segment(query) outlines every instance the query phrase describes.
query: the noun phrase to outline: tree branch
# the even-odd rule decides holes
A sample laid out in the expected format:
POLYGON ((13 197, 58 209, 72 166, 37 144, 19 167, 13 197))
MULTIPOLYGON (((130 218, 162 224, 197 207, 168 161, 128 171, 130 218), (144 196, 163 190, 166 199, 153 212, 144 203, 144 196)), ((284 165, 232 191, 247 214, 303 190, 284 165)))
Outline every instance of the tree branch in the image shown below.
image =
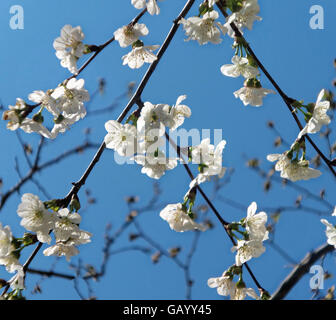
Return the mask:
POLYGON ((272 294, 271 300, 278 300, 283 299, 300 280, 303 276, 309 272, 310 268, 314 263, 325 255, 335 250, 334 246, 328 244, 324 244, 315 250, 307 254, 303 259, 292 271, 280 285, 278 289, 272 294))

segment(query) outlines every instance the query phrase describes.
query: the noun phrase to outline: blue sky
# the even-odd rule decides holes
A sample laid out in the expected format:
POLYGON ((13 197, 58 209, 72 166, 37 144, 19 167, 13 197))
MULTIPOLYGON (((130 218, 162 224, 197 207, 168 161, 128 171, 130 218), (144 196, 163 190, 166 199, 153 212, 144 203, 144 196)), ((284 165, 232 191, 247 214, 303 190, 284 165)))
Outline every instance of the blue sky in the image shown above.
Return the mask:
MULTIPOLYGON (((298 134, 297 128, 279 95, 268 96, 261 108, 245 107, 232 93, 242 87, 242 79, 225 78, 219 71, 221 65, 230 63, 233 54, 231 37, 224 37, 222 44, 201 46, 195 42, 186 42, 184 33, 180 28, 172 43, 147 86, 142 97, 145 102, 174 104, 178 95, 187 94, 186 102, 194 115, 183 124, 186 129, 222 129, 227 145, 224 152, 224 166, 236 168, 231 181, 220 194, 247 206, 255 200, 260 208, 275 207, 285 203, 292 205, 298 195, 297 191, 275 185, 269 193, 263 192, 263 181, 245 165, 245 157, 259 157, 264 168, 272 167, 266 160, 267 154, 286 151, 285 147, 273 148, 274 135, 266 128, 266 121, 272 120, 287 141, 292 142, 298 134)), ((116 29, 128 23, 139 11, 132 7, 130 0, 98 1, 80 0, 36 1, 2 0, 0 4, 0 35, 3 45, 0 55, 1 74, 0 85, 0 98, 4 106, 15 103, 17 96, 26 99, 31 91, 53 88, 70 75, 61 67, 51 44, 65 24, 81 25, 88 44, 101 44, 111 37, 116 29), (20 5, 24 8, 25 30, 11 30, 9 26, 9 10, 12 5, 20 5)), ((286 93, 296 99, 313 103, 322 88, 330 88, 335 75, 333 65, 336 3, 327 0, 309 1, 259 0, 263 21, 255 23, 252 31, 246 31, 245 36, 257 55, 286 93), (309 8, 317 3, 324 8, 326 27, 322 30, 311 30, 309 8)), ((153 180, 142 174, 139 166, 116 165, 112 152, 107 151, 88 180, 86 186, 97 200, 83 215, 82 228, 93 233, 92 243, 82 247, 80 260, 98 267, 102 259, 105 225, 110 222, 115 230, 123 222, 128 211, 123 197, 137 194, 141 199, 140 206, 150 199, 153 180)), ((152 264, 149 257, 139 252, 127 252, 112 257, 105 277, 93 285, 95 295, 101 299, 184 299, 185 291, 183 273, 170 261, 164 257, 157 265, 152 264)), ((218 276, 233 263, 234 256, 230 253, 231 244, 210 211, 208 215, 215 224, 215 228, 203 234, 191 266, 191 276, 195 281, 192 297, 196 299, 220 299, 215 290, 208 288, 206 282, 209 277, 218 276)), ((102 108, 114 101, 125 89, 130 81, 139 82, 148 66, 134 71, 121 64, 121 56, 128 52, 114 42, 82 74, 89 92, 94 93, 99 77, 107 80, 106 94, 95 98, 90 106, 91 110, 102 108)), ((320 217, 300 211, 283 213, 277 226, 276 243, 296 260, 302 259, 305 254, 325 242, 324 226, 319 222, 320 217)), ((36 176, 53 198, 63 198, 71 187, 71 183, 79 178, 96 151, 88 150, 82 155, 74 156, 36 176)), ((84 129, 90 127, 92 131, 91 140, 99 143, 105 135, 104 122, 116 118, 128 101, 124 98, 118 108, 109 114, 86 118, 46 147, 42 155, 43 162, 84 141, 84 129)), ((14 159, 19 157, 21 172, 27 171, 15 133, 7 131, 3 120, 0 124, 0 176, 4 181, 3 192, 18 181, 14 159)), ((257 277, 265 288, 273 292, 289 272, 288 262, 268 245, 265 254, 250 263, 257 277)), ((141 21, 151 30, 145 44, 161 44, 184 3, 180 0, 167 0, 159 3, 162 13, 158 16, 145 15, 141 21)), ((180 245, 190 246, 192 234, 178 234, 171 231, 156 210, 145 214, 139 220, 143 229, 165 248, 180 245)), ((43 295, 31 295, 31 289, 40 277, 29 274, 25 295, 31 299, 78 299, 72 283, 66 280, 48 279, 42 283, 43 295)), ((175 203, 181 201, 188 187, 188 178, 182 167, 166 174, 159 182, 162 190, 161 203, 175 203)), ((19 196, 15 194, 0 213, 0 222, 10 225, 15 235, 19 236, 23 232, 16 214, 19 196)), ((325 171, 321 177, 313 181, 298 183, 317 195, 322 188, 327 189, 326 197, 331 203, 335 203, 332 191, 335 181, 329 172, 325 171)), ((289 295, 289 299, 307 299, 311 297, 308 274, 289 295)), ((216 199, 215 205, 227 220, 240 220, 245 214, 216 199)), ((39 255, 31 266, 47 270, 55 260, 39 255)), ((25 184, 20 193, 32 192, 47 200, 34 184, 25 184)), ((22 138, 36 148, 39 139, 35 136, 22 133, 22 138)), ((128 244, 127 236, 131 229, 116 242, 114 249, 121 248, 128 244)), ((64 260, 58 262, 55 270, 72 273, 64 260)), ((325 141, 316 135, 312 138, 326 151, 325 141)), ((329 272, 335 267, 334 257, 326 260, 329 272)), ((263 74, 261 80, 264 87, 274 89, 263 74)), ((190 15, 197 15, 197 4, 190 10, 190 15)), ((314 157, 316 153, 308 146, 308 157, 314 157)), ((319 209, 320 204, 308 201, 304 202, 319 209)), ((210 194, 213 188, 210 184, 203 188, 210 194)), ((254 285, 246 273, 245 278, 248 285, 254 285)), ((333 284, 335 280, 328 280, 325 286, 333 284)), ((182 250, 181 258, 185 257, 187 250, 182 250)), ((79 196, 85 201, 85 195, 82 191, 79 196)), ((0 272, 0 277, 6 277, 6 272, 0 272)))

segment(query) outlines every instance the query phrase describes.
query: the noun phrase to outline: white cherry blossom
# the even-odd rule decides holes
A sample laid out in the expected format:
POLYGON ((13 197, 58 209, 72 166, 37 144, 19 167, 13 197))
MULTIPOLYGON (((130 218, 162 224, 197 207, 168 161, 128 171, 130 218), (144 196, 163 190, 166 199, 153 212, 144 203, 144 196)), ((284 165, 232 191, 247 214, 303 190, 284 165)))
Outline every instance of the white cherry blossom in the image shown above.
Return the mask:
POLYGON ((77 122, 77 115, 69 116, 65 117, 61 114, 57 119, 55 124, 54 125, 52 130, 51 131, 52 138, 55 139, 59 133, 63 133, 67 130, 70 129, 71 125, 77 122))
POLYGON ((143 36, 148 35, 149 31, 145 24, 137 23, 134 25, 127 25, 122 27, 118 29, 114 32, 115 39, 118 41, 120 46, 122 47, 126 47, 132 44, 139 39, 139 37, 143 36))
POLYGON ((231 296, 231 300, 243 300, 245 299, 247 295, 257 300, 259 300, 259 297, 253 288, 247 288, 243 286, 241 287, 240 288, 238 282, 233 293, 231 296))
POLYGON ((328 244, 333 245, 336 249, 336 227, 334 226, 325 219, 321 219, 321 221, 327 228, 326 227, 326 232, 327 240, 328 244))
POLYGON ((57 58, 61 60, 62 67, 67 68, 70 72, 74 74, 78 72, 77 65, 77 60, 84 54, 85 46, 82 42, 84 35, 80 26, 74 27, 74 28, 70 25, 65 25, 61 31, 61 36, 56 39, 53 44, 55 51, 56 49, 56 54, 57 58))
POLYGON ((207 282, 208 286, 211 288, 217 288, 217 293, 222 296, 233 296, 235 291, 235 284, 232 280, 234 278, 225 271, 222 275, 222 276, 214 278, 209 278, 207 282))
POLYGON ((211 139, 207 138, 202 140, 200 145, 192 148, 191 157, 192 155, 192 162, 200 165, 201 171, 195 179, 190 183, 190 187, 201 184, 207 180, 210 180, 212 175, 213 176, 217 175, 220 179, 224 176, 226 169, 222 165, 222 153, 226 145, 226 141, 222 140, 215 148, 214 145, 210 144, 210 140, 211 139))
POLYGON ((59 107, 62 111, 62 115, 66 118, 70 118, 74 117, 77 121, 82 118, 84 118, 86 114, 86 110, 84 106, 84 102, 90 101, 90 96, 88 92, 84 87, 85 83, 84 79, 80 79, 72 78, 64 85, 57 87, 54 91, 51 96, 58 102, 59 107))
POLYGON ((51 138, 52 136, 51 132, 39 122, 33 120, 27 117, 22 120, 20 116, 26 111, 27 106, 24 100, 20 98, 16 98, 16 106, 8 106, 8 110, 4 111, 2 118, 3 120, 8 121, 7 125, 7 129, 14 131, 20 128, 27 133, 31 133, 35 132, 41 135, 46 138, 51 138))
POLYGON ((245 27, 249 29, 250 30, 252 30, 253 24, 255 20, 261 21, 262 19, 261 17, 257 16, 260 10, 259 3, 258 5, 258 0, 245 0, 243 3, 243 7, 237 12, 232 13, 228 18, 226 23, 225 25, 228 29, 228 35, 233 38, 235 34, 233 29, 230 26, 231 23, 234 22, 239 30, 243 29, 245 27))
POLYGON ((157 15, 160 13, 160 9, 157 4, 157 0, 132 0, 131 2, 133 6, 137 9, 141 9, 145 7, 146 7, 148 12, 152 15, 157 15))
POLYGON ((221 31, 224 35, 227 31, 226 27, 225 27, 220 23, 215 21, 219 16, 218 11, 213 10, 205 13, 202 17, 191 17, 187 19, 182 18, 178 23, 182 24, 188 38, 187 37, 186 41, 193 40, 197 40, 200 45, 206 44, 209 42, 216 44, 218 44, 223 40, 219 37, 221 36, 221 31))
POLYGON ((242 101, 245 106, 249 105, 257 107, 259 107, 263 105, 263 98, 269 94, 274 93, 276 93, 272 90, 259 87, 260 88, 245 86, 244 87, 234 92, 234 96, 242 101))
POLYGON ((143 66, 144 63, 153 63, 156 59, 157 61, 157 57, 152 51, 156 50, 161 46, 157 45, 147 46, 141 45, 143 46, 136 46, 127 54, 122 57, 123 63, 123 65, 127 65, 132 69, 137 69, 143 66))
POLYGON ((91 240, 92 234, 88 232, 80 230, 78 233, 72 233, 71 237, 66 241, 57 241, 56 244, 49 247, 42 252, 46 256, 59 256, 57 257, 65 256, 67 261, 70 261, 71 257, 79 254, 79 250, 76 246, 83 244, 85 244, 91 242, 91 240))
POLYGON ((23 270, 23 266, 19 265, 15 265, 14 269, 13 267, 13 272, 17 272, 8 282, 13 290, 24 290, 25 288, 24 282, 25 278, 25 274, 23 270))
POLYGON ((191 111, 189 107, 185 105, 183 105, 180 103, 186 99, 186 95, 181 95, 183 96, 179 96, 177 100, 175 105, 170 108, 169 115, 171 117, 168 117, 166 125, 172 130, 176 130, 177 128, 183 124, 185 118, 189 118, 191 115, 191 111))
POLYGON ((105 137, 104 140, 107 148, 115 150, 119 155, 124 156, 130 156, 134 155, 137 151, 138 147, 137 146, 137 130, 135 126, 128 123, 124 125, 114 120, 111 120, 105 123, 105 128, 108 133, 105 137))
POLYGON ((165 104, 158 104, 154 105, 149 102, 145 102, 143 107, 141 111, 139 119, 137 121, 137 128, 141 136, 145 137, 149 140, 154 140, 155 137, 159 137, 163 135, 165 131, 165 126, 171 122, 171 117, 169 113, 169 105, 165 104))
POLYGON ((329 124, 331 120, 327 113, 330 107, 330 102, 328 101, 323 101, 326 92, 325 92, 324 88, 319 94, 316 102, 315 105, 312 116, 309 120, 308 122, 298 135, 298 139, 299 139, 304 135, 308 133, 312 134, 315 133, 319 132, 322 126, 324 125, 328 125, 329 124))
POLYGON ((240 57, 235 55, 232 59, 233 64, 229 64, 223 65, 220 69, 223 75, 236 78, 240 76, 241 75, 247 79, 251 78, 255 78, 259 74, 259 70, 258 69, 254 67, 249 65, 249 63, 248 59, 244 57, 240 57))
POLYGON ((207 229, 204 225, 196 223, 183 209, 183 207, 181 203, 176 203, 178 204, 170 204, 165 207, 160 213, 160 217, 164 220, 167 221, 171 229, 175 231, 180 232, 188 231, 198 229, 196 230, 204 231, 207 229))
POLYGON ((257 206, 256 202, 252 202, 250 206, 248 207, 247 212, 247 216, 244 220, 249 237, 250 240, 259 240, 263 241, 268 239, 268 232, 265 225, 267 221, 267 214, 264 212, 260 212, 256 214, 257 210, 257 206))
POLYGON ((141 154, 135 155, 134 159, 136 163, 143 166, 141 172, 151 178, 155 179, 159 179, 163 175, 164 175, 166 171, 174 169, 177 165, 177 159, 170 158, 166 158, 164 152, 160 150, 156 152, 152 153, 148 153, 145 155, 141 154))
POLYGON ((60 115, 60 111, 57 104, 56 100, 47 92, 46 92, 39 90, 40 91, 35 91, 28 96, 29 100, 41 105, 41 106, 45 108, 54 116, 60 115))
POLYGON ((71 257, 79 254, 79 250, 73 245, 68 245, 61 242, 59 242, 54 245, 47 248, 43 251, 43 254, 46 256, 59 256, 57 257, 65 256, 67 261, 70 261, 71 257))
POLYGON ((55 221, 53 214, 46 209, 43 203, 36 195, 30 194, 24 194, 18 207, 17 213, 22 219, 20 223, 25 229, 29 231, 36 232, 39 241, 45 243, 50 243, 51 239, 49 231, 53 229, 55 221))
POLYGON ((4 265, 5 266, 7 271, 11 273, 15 272, 16 269, 18 265, 20 265, 16 255, 14 254, 15 248, 15 247, 12 242, 14 240, 13 237, 11 230, 9 226, 4 226, 4 228, 0 222, 0 265, 4 265))
POLYGON ((309 167, 309 160, 300 160, 298 161, 289 159, 286 152, 282 154, 271 154, 267 156, 267 160, 271 162, 277 161, 275 166, 275 170, 281 172, 280 177, 288 179, 294 182, 300 180, 307 180, 318 177, 322 174, 320 171, 309 167))
POLYGON ((63 241, 63 242, 67 241, 70 237, 75 237, 79 235, 80 234, 80 230, 78 226, 81 222, 81 218, 79 214, 77 213, 72 213, 66 208, 62 209, 60 209, 57 213, 55 220, 55 225, 53 229, 53 232, 55 236, 56 242, 63 241))
POLYGON ((10 105, 8 108, 9 110, 4 111, 2 117, 3 120, 8 121, 7 125, 7 129, 13 131, 17 130, 20 126, 20 121, 21 123, 19 116, 26 108, 26 104, 24 100, 20 98, 16 98, 16 104, 13 106, 10 105))
POLYGON ((232 248, 232 251, 237 251, 236 253, 235 262, 236 266, 240 266, 253 258, 257 258, 258 257, 265 252, 266 249, 263 245, 262 241, 257 239, 258 240, 255 239, 251 240, 238 240, 237 245, 232 248))

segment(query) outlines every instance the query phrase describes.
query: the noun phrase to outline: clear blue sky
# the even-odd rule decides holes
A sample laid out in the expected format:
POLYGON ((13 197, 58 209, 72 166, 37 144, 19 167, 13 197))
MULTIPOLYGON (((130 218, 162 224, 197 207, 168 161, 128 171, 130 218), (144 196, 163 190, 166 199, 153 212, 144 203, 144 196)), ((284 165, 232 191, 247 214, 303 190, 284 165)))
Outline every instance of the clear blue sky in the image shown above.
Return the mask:
MULTIPOLYGON (((274 136, 266 127, 267 120, 273 120, 285 139, 291 142, 296 138, 298 131, 279 95, 268 96, 262 108, 246 107, 231 94, 242 86, 242 79, 225 78, 219 71, 221 65, 229 63, 233 54, 231 38, 226 37, 220 45, 199 46, 197 42, 185 42, 184 32, 180 29, 142 95, 144 101, 173 104, 179 95, 186 94, 189 98, 185 101, 194 114, 185 122, 184 128, 222 129, 227 146, 224 152, 224 166, 236 168, 229 185, 222 190, 222 195, 247 206, 255 200, 260 208, 278 206, 284 203, 292 205, 299 193, 295 191, 276 186, 268 193, 263 192, 263 182, 245 166, 243 155, 261 158, 263 167, 270 168, 266 160, 266 154, 285 151, 273 147, 274 136)), ((0 38, 2 42, 0 57, 1 72, 0 83, 0 99, 4 105, 14 104, 17 97, 25 99, 31 91, 51 89, 70 75, 59 65, 52 44, 65 24, 81 25, 85 35, 85 43, 100 45, 111 37, 116 29, 130 21, 139 11, 133 8, 130 0, 98 1, 80 0, 36 1, 2 0, 0 4, 0 38), (17 4, 24 6, 25 29, 13 31, 9 27, 10 7, 17 4)), ((254 25, 253 31, 246 31, 245 35, 257 55, 287 94, 294 98, 314 102, 321 88, 330 88, 335 74, 333 67, 334 49, 336 2, 328 0, 306 1, 276 0, 259 0, 263 20, 254 25), (309 27, 310 7, 316 4, 322 5, 325 11, 325 30, 313 30, 309 27)), ((119 166, 113 162, 113 152, 106 152, 86 183, 98 202, 83 213, 82 228, 94 234, 91 244, 82 247, 80 260, 98 267, 102 259, 103 236, 106 224, 110 222, 115 229, 121 224, 127 212, 124 197, 128 195, 138 195, 143 203, 150 198, 153 180, 142 174, 139 166, 119 166)), ((164 258, 154 266, 147 255, 137 252, 129 252, 113 256, 109 262, 107 275, 92 287, 99 299, 183 299, 185 294, 184 274, 170 261, 164 258)), ((192 298, 197 299, 220 299, 215 290, 207 287, 206 282, 209 277, 218 276, 233 263, 234 256, 230 252, 231 244, 213 216, 216 228, 203 234, 192 264, 191 275, 195 281, 192 298)), ((121 56, 128 52, 114 42, 82 74, 90 93, 95 91, 99 77, 107 80, 106 94, 95 99, 90 106, 91 111, 108 105, 123 92, 130 81, 139 82, 146 69, 133 70, 121 65, 121 56)), ((285 212, 277 226, 276 243, 297 260, 326 241, 324 229, 318 216, 302 212, 285 212)), ((95 152, 91 149, 80 156, 75 156, 37 176, 40 182, 54 198, 63 198, 71 187, 71 183, 80 177, 95 152)), ((92 140, 99 143, 105 135, 104 122, 116 118, 127 101, 123 100, 119 108, 110 114, 88 118, 78 123, 44 150, 41 160, 46 160, 83 141, 85 128, 92 127, 92 140)), ((0 124, 0 176, 4 182, 3 191, 12 186, 19 179, 13 165, 15 157, 21 159, 21 172, 27 171, 15 133, 7 131, 3 120, 0 124)), ((281 280, 289 273, 288 262, 268 245, 266 254, 250 263, 257 277, 265 288, 273 292, 281 280)), ((173 21, 185 3, 181 0, 167 0, 159 3, 162 13, 158 16, 145 16, 142 20, 151 30, 145 44, 161 44, 173 21)), ((143 229, 165 248, 185 244, 189 248, 192 235, 174 233, 159 216, 157 211, 146 213, 140 220, 143 229)), ((30 291, 40 277, 28 275, 26 296, 31 299, 78 299, 72 283, 66 280, 48 279, 42 283, 43 295, 32 295, 30 291)), ((160 182, 163 191, 161 203, 175 203, 181 201, 188 187, 188 178, 182 167, 164 175, 160 182)), ((14 195, 0 214, 2 224, 9 224, 17 237, 23 232, 16 214, 19 197, 14 195)), ((298 183, 317 194, 323 188, 329 190, 325 197, 335 205, 333 190, 335 182, 330 173, 325 172, 318 180, 298 183)), ((308 275, 301 280, 287 298, 307 299, 311 297, 308 275)), ((239 220, 245 214, 219 201, 214 202, 226 220, 239 220)), ((40 254, 31 267, 47 269, 55 261, 40 254)), ((34 184, 26 184, 21 191, 35 193, 45 200, 34 184)), ((24 140, 36 146, 39 137, 22 133, 24 140)), ((56 270, 71 273, 64 260, 57 263, 56 270)), ((113 249, 128 245, 127 231, 113 249)), ((264 87, 273 88, 263 75, 261 79, 264 87)), ((325 149, 325 142, 316 135, 314 139, 325 149)), ((329 258, 329 268, 335 268, 335 261, 329 258)), ((189 14, 197 15, 197 4, 189 14)), ((253 285, 246 273, 245 278, 248 285, 253 285)), ((308 156, 316 155, 309 146, 308 156)), ((204 189, 211 194, 211 184, 204 189)), ((0 271, 0 277, 6 277, 7 273, 0 271)), ((306 203, 318 208, 315 202, 306 203)), ((335 280, 329 280, 326 285, 331 285, 335 280)), ((85 202, 85 193, 79 194, 85 202)), ((180 253, 183 259, 187 250, 180 253)))

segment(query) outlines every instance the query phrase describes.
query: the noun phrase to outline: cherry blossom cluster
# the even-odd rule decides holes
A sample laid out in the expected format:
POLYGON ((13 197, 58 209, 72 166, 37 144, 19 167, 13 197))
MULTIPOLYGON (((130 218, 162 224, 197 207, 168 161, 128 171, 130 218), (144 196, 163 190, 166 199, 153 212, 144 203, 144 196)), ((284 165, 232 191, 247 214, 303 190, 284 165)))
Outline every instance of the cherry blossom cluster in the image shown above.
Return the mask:
POLYGON ((53 46, 56 51, 56 56, 60 61, 61 66, 68 69, 72 74, 77 74, 78 70, 77 65, 78 60, 82 55, 90 52, 89 47, 82 42, 85 36, 80 26, 74 27, 74 28, 70 25, 65 25, 61 30, 60 37, 56 38, 53 44, 53 46))
POLYGON ((24 274, 23 267, 19 261, 20 253, 23 248, 31 243, 31 238, 27 235, 20 239, 14 237, 9 226, 3 226, 0 222, 0 265, 4 265, 9 273, 14 273, 16 272, 15 276, 11 278, 8 282, 13 290, 13 295, 20 295, 20 291, 24 289, 24 274))
POLYGON ((327 113, 327 112, 330 107, 330 101, 324 100, 327 92, 323 89, 319 94, 316 103, 311 103, 305 106, 303 102, 295 101, 292 105, 304 115, 306 123, 305 127, 301 130, 296 140, 288 151, 281 154, 271 154, 267 156, 267 159, 272 162, 276 161, 275 170, 281 172, 280 176, 294 182, 300 180, 306 180, 319 177, 322 173, 320 171, 309 167, 309 161, 305 158, 306 150, 304 135, 316 133, 320 131, 323 125, 328 125, 331 121, 327 113), (300 150, 302 150, 302 154, 300 157, 300 150))
POLYGON ((167 127, 173 131, 183 123, 185 117, 190 117, 191 113, 190 108, 180 103, 187 97, 182 96, 177 99, 176 105, 171 106, 164 104, 153 104, 149 102, 145 102, 138 117, 133 114, 128 120, 126 124, 122 124, 114 120, 106 122, 105 127, 108 132, 104 139, 107 148, 115 150, 121 156, 131 157, 138 164, 142 166, 141 172, 154 179, 159 179, 168 170, 174 169, 177 165, 177 158, 167 158, 162 147, 165 143, 164 136, 167 127))
POLYGON ((159 48, 159 45, 145 46, 143 42, 139 38, 139 37, 148 35, 149 31, 145 24, 137 23, 133 25, 132 24, 126 25, 120 28, 114 32, 115 39, 119 42, 120 47, 124 48, 132 45, 132 50, 127 54, 123 56, 122 55, 123 65, 128 65, 132 69, 137 69, 143 66, 144 63, 150 63, 154 62, 157 58, 153 51, 159 48))
POLYGON ((74 212, 76 208, 79 209, 79 202, 75 198, 70 205, 70 210, 67 208, 61 208, 57 206, 57 201, 53 200, 46 202, 42 202, 36 195, 30 194, 24 194, 16 212, 22 219, 20 224, 27 230, 36 233, 37 240, 42 243, 46 243, 50 244, 51 240, 51 233, 53 233, 55 240, 55 244, 43 251, 44 255, 49 256, 53 255, 60 256, 66 256, 66 259, 69 261, 71 257, 78 254, 79 252, 76 246, 90 242, 91 234, 78 228, 81 221, 81 216, 76 212, 74 212))
POLYGON ((263 296, 266 293, 262 293, 260 298, 252 288, 246 288, 242 275, 242 265, 253 258, 256 258, 265 252, 265 248, 262 242, 268 239, 268 232, 266 227, 267 215, 265 212, 261 212, 257 213, 257 205, 254 201, 247 209, 247 217, 242 219, 238 222, 231 223, 228 227, 231 236, 237 239, 237 245, 232 248, 232 252, 236 252, 235 261, 235 265, 223 272, 222 276, 214 278, 210 278, 207 285, 211 288, 217 288, 217 292, 219 295, 228 296, 233 300, 243 300, 247 295, 255 299, 260 299, 268 298, 263 296), (239 280, 235 283, 233 279, 235 275, 239 275, 239 280))
POLYGON ((24 234, 23 238, 14 238, 8 225, 4 228, 0 223, 0 264, 5 266, 7 271, 11 273, 18 272, 9 282, 13 290, 10 295, 19 294, 24 288, 24 280, 25 274, 24 269, 19 260, 21 252, 24 248, 37 242, 50 244, 52 240, 51 234, 54 236, 55 243, 43 251, 45 256, 65 256, 67 260, 79 253, 77 246, 91 242, 90 238, 92 234, 79 228, 81 217, 74 209, 79 209, 79 200, 73 199, 70 204, 70 209, 57 207, 57 200, 42 202, 36 195, 30 194, 24 194, 16 212, 21 219, 20 225, 25 228, 28 232, 24 234))
MULTIPOLYGON (((174 169, 177 165, 179 161, 184 162, 183 158, 167 158, 165 152, 165 140, 164 136, 167 129, 174 131, 183 124, 185 118, 189 118, 191 114, 190 108, 182 103, 186 98, 185 95, 178 97, 175 105, 171 106, 167 104, 153 104, 150 102, 145 102, 138 116, 133 113, 124 125, 114 120, 106 122, 105 127, 108 132, 104 140, 107 148, 115 150, 121 156, 130 157, 138 164, 142 166, 141 172, 154 179, 159 179, 168 170, 174 169)), ((221 178, 224 174, 225 170, 222 166, 222 152, 226 143, 224 140, 215 148, 210 143, 210 139, 204 139, 199 146, 189 147, 189 160, 198 164, 200 172, 194 182, 198 184, 210 179, 211 176, 217 175, 221 178)))
POLYGON ((74 123, 85 117, 86 113, 84 102, 89 101, 90 97, 88 92, 84 87, 84 80, 73 78, 62 83, 55 89, 45 91, 35 91, 28 96, 29 100, 35 103, 35 105, 27 104, 23 99, 18 98, 15 106, 9 106, 9 110, 4 111, 2 119, 8 121, 7 128, 13 131, 20 128, 27 133, 36 132, 48 139, 55 139, 59 133, 63 133, 74 123), (45 119, 43 112, 47 111, 49 117, 52 118, 53 126, 50 130, 44 125, 45 119), (40 109, 30 118, 27 117, 35 108, 40 109))

